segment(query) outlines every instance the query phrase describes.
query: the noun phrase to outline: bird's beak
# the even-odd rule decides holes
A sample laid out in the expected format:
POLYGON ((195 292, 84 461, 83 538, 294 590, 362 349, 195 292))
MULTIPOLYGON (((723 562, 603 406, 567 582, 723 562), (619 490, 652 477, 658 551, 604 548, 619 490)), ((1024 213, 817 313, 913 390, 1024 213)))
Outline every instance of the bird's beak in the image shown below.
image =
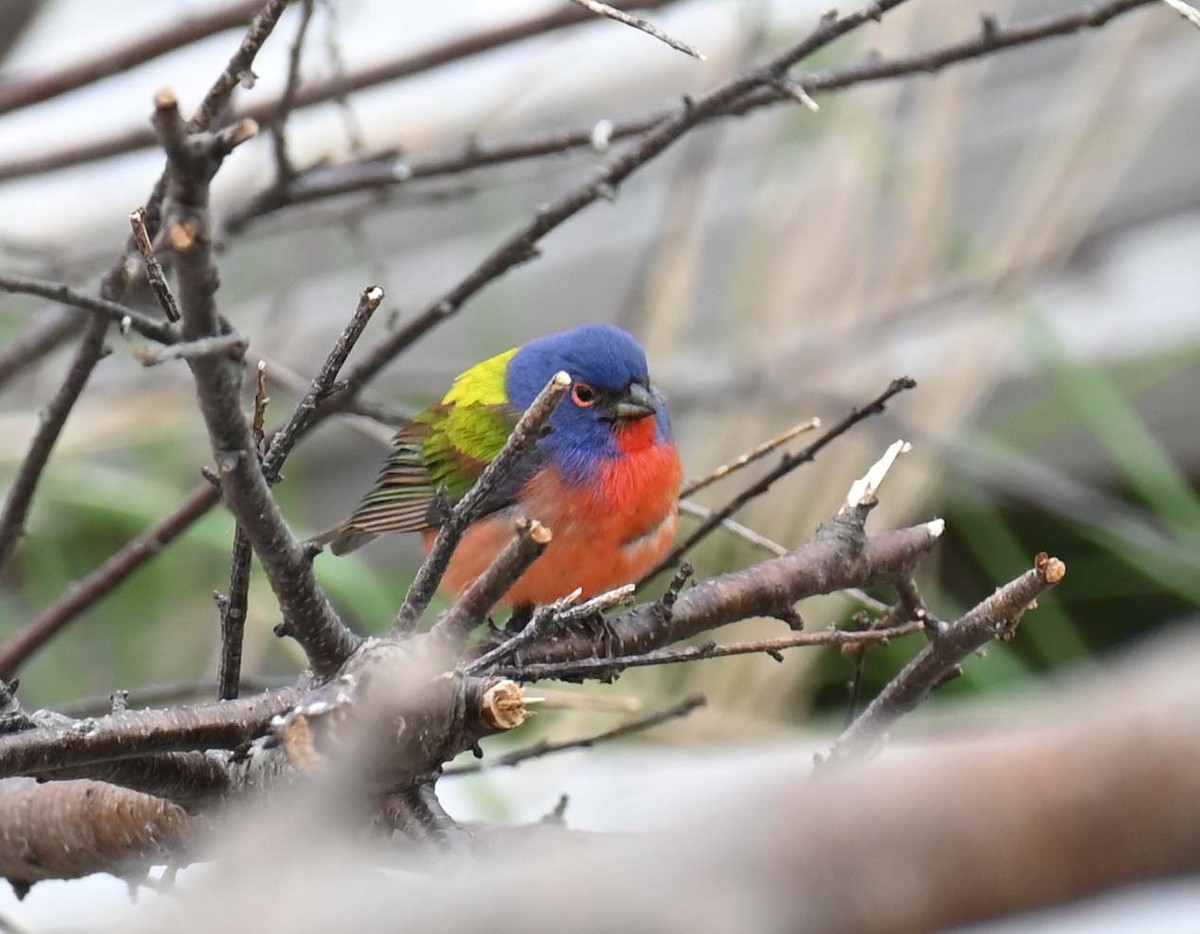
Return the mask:
POLYGON ((641 383, 632 383, 623 395, 614 402, 610 410, 613 418, 619 421, 634 421, 655 415, 657 411, 656 401, 650 389, 641 383))

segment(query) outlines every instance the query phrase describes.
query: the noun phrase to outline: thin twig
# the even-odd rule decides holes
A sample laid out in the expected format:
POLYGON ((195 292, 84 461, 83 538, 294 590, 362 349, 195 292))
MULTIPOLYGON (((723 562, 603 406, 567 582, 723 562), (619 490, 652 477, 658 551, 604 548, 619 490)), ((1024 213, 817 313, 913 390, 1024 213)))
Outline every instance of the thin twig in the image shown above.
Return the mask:
POLYGON ((657 39, 672 48, 700 61, 706 61, 707 57, 690 45, 669 35, 645 19, 631 15, 599 0, 572 0, 577 4, 597 15, 608 18, 643 32, 657 39))
POLYGON ((625 585, 580 603, 575 603, 581 593, 580 589, 552 604, 538 608, 526 626, 518 633, 477 658, 465 667, 466 674, 479 674, 493 668, 503 659, 516 654, 525 647, 532 644, 558 627, 575 620, 586 619, 611 608, 632 602, 635 590, 634 585, 625 585))
POLYGON ((220 498, 219 491, 205 482, 193 490, 178 508, 121 548, 88 576, 67 588, 60 598, 0 646, 0 677, 10 677, 39 649, 69 623, 112 591, 132 573, 158 554, 164 546, 188 529, 195 520, 206 513, 220 498))
MULTIPOLYGON (((596 126, 487 146, 476 140, 461 153, 418 160, 372 159, 333 166, 323 166, 301 176, 284 192, 273 186, 250 200, 246 207, 229 218, 228 231, 240 230, 250 221, 287 207, 342 195, 397 186, 418 180, 457 174, 483 167, 525 160, 582 149, 602 149, 612 142, 642 135, 672 116, 668 110, 642 117, 604 123, 604 147, 597 146, 596 126)), ((1079 11, 1003 28, 996 26, 970 39, 926 52, 893 59, 873 57, 857 65, 811 73, 798 79, 776 79, 712 116, 716 118, 738 116, 805 95, 839 91, 863 83, 934 73, 948 65, 964 62, 997 52, 1064 36, 1103 25, 1114 18, 1158 0, 1114 0, 1108 3, 1092 4, 1079 11)))
POLYGON ((536 246, 542 238, 596 201, 611 199, 625 180, 672 145, 687 132, 753 90, 767 85, 789 68, 867 22, 874 20, 907 0, 879 0, 868 7, 840 18, 828 16, 806 37, 758 67, 695 99, 688 98, 674 114, 654 125, 637 142, 601 167, 592 180, 540 208, 532 220, 509 236, 463 279, 431 304, 412 321, 376 346, 346 377, 346 392, 353 393, 427 332, 456 313, 472 296, 510 269, 536 256, 536 246))
MULTIPOLYGON (((1066 566, 1058 559, 1041 554, 1036 558, 1034 568, 1005 585, 943 630, 890 682, 851 725, 840 735, 831 752, 833 757, 868 754, 878 748, 885 730, 899 718, 914 709, 966 658, 993 639, 1010 638, 1017 622, 1035 603, 1037 597, 1054 587, 1066 576, 1066 566)), ((924 628, 921 620, 906 625, 924 628)))
POLYGON ((240 334, 226 334, 212 337, 201 338, 194 341, 180 342, 155 350, 137 348, 134 355, 144 367, 153 367, 175 359, 193 360, 201 357, 218 355, 241 359, 247 349, 248 341, 240 334))
POLYGON ((276 185, 285 186, 296 173, 289 156, 286 129, 287 120, 294 106, 301 79, 301 62, 306 38, 315 8, 315 0, 303 0, 303 7, 297 32, 289 53, 289 63, 286 81, 278 112, 270 124, 276 168, 276 185))
POLYGON ((479 773, 502 767, 511 767, 530 760, 571 750, 589 749, 599 744, 618 739, 650 729, 672 720, 682 718, 706 704, 705 698, 701 694, 688 698, 676 705, 654 712, 593 736, 558 742, 542 740, 528 747, 510 752, 489 760, 457 766, 451 766, 443 770, 442 777, 448 777, 479 773))
MULTIPOLYGON (((375 65, 360 72, 302 86, 294 98, 295 111, 344 98, 359 91, 433 69, 529 38, 594 20, 590 14, 574 6, 565 6, 515 22, 508 23, 375 65)), ((75 143, 50 152, 14 159, 0 165, 0 181, 53 171, 153 147, 157 138, 143 127, 136 126, 80 143, 75 143)), ((268 0, 257 14, 239 48, 189 124, 192 132, 210 127, 212 120, 226 108, 231 94, 245 75, 250 74, 255 53, 269 34, 290 0, 268 0)), ((275 98, 258 102, 237 112, 233 119, 248 118, 269 126, 278 113, 282 100, 275 98)), ((669 5, 679 0, 632 0, 618 5, 626 9, 655 9, 669 5)))
MULTIPOLYGON (((206 482, 193 488, 179 506, 149 529, 114 553, 98 568, 78 583, 0 648, 0 675, 13 673, 40 647, 89 608, 102 599, 220 502, 220 490, 206 482)), ((384 296, 382 289, 371 287, 363 291, 351 321, 340 335, 308 392, 286 425, 275 434, 264 461, 264 474, 270 483, 277 480, 283 463, 296 441, 313 426, 317 404, 328 392, 345 360, 384 296)))
POLYGON ((883 412, 889 400, 899 393, 913 388, 917 385, 911 378, 901 377, 893 381, 880 395, 863 407, 854 409, 809 446, 794 454, 785 454, 775 468, 718 509, 645 576, 645 581, 678 563, 684 555, 750 501, 767 492, 774 483, 803 464, 811 462, 822 449, 860 422, 869 417, 883 412))
POLYGON ((28 511, 41 478, 63 427, 98 362, 105 355, 105 341, 109 324, 106 317, 95 317, 89 323, 64 379, 54 397, 41 414, 39 426, 6 497, 0 516, 0 568, 6 563, 16 543, 23 534, 28 511))
POLYGON ((318 407, 330 393, 346 360, 385 296, 384 290, 377 286, 369 286, 362 291, 354 314, 339 336, 306 394, 287 423, 274 434, 263 461, 263 471, 268 483, 276 483, 284 463, 298 439, 311 427, 318 414, 318 407))
MULTIPOLYGON (((168 706, 188 701, 196 701, 212 697, 217 690, 215 681, 194 682, 188 681, 148 685, 123 691, 127 709, 168 706)), ((111 712, 111 694, 80 699, 59 706, 55 709, 63 715, 76 718, 102 716, 111 712)), ((247 694, 255 694, 278 690, 296 683, 296 676, 282 676, 242 677, 240 687, 247 694)))
POLYGON ((685 499, 715 483, 758 461, 802 434, 821 427, 821 418, 810 418, 790 428, 784 432, 764 442, 753 449, 718 467, 703 477, 688 482, 680 492, 680 500, 685 499))
MULTIPOLYGON (((227 593, 217 601, 220 608, 220 626, 221 646, 218 667, 218 699, 227 700, 238 696, 240 689, 241 666, 251 573, 252 546, 241 525, 236 524, 231 555, 230 583, 227 593)), ((261 458, 263 451, 264 427, 268 401, 265 363, 260 360, 256 369, 257 376, 251 432, 256 454, 261 458)))
POLYGON ((178 339, 173 329, 167 324, 117 302, 85 294, 62 284, 25 276, 0 274, 0 289, 12 293, 33 295, 90 312, 123 327, 130 328, 145 337, 163 344, 175 343, 178 339))
POLYGON ((245 24, 261 4, 261 0, 239 0, 220 8, 202 13, 190 14, 152 34, 137 38, 122 46, 106 47, 103 53, 51 73, 33 76, 21 81, 10 81, 0 84, 0 114, 42 102, 130 70, 144 63, 222 32, 245 24))
POLYGON ((880 630, 843 630, 833 629, 797 633, 791 636, 722 644, 712 643, 675 650, 663 650, 650 653, 561 662, 535 663, 499 667, 494 671, 495 675, 525 682, 546 679, 578 678, 605 675, 629 668, 667 665, 746 654, 774 654, 794 648, 836 645, 869 645, 888 644, 890 640, 923 631, 920 622, 911 622, 880 630))
POLYGON ((571 376, 561 370, 547 384, 520 418, 500 453, 487 466, 473 485, 443 520, 432 548, 417 573, 401 608, 392 626, 392 633, 410 631, 424 612, 437 589, 462 536, 494 489, 513 473, 531 450, 545 425, 570 388, 571 376))
POLYGON ((129 217, 136 244, 142 256, 148 282, 168 320, 173 323, 179 321, 180 317, 177 303, 167 281, 161 264, 157 258, 146 224, 146 209, 139 207, 129 217))

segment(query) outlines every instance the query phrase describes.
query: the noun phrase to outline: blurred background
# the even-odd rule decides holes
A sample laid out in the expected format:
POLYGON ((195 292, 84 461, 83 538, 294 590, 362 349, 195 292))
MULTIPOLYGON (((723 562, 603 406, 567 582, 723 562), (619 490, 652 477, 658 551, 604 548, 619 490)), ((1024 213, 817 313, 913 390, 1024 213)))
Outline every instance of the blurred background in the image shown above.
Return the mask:
MULTIPOLYGON (((1094 30, 916 77, 821 96, 818 115, 790 103, 706 125, 543 242, 543 256, 498 280, 387 370, 368 395, 406 413, 435 401, 464 367, 531 338, 592 319, 620 323, 646 343, 654 376, 665 387, 689 476, 697 476, 811 415, 831 423, 905 373, 920 385, 738 515, 746 525, 789 548, 806 540, 889 442, 905 437, 915 448, 891 474, 871 523, 879 530, 943 515, 949 531, 920 576, 930 606, 951 619, 1048 550, 1066 560, 1071 573, 1009 644, 992 646, 937 701, 1013 694, 1090 666, 1164 626, 1193 620, 1200 604, 1200 367, 1200 35, 1163 5, 1152 4, 1094 30)), ((511 44, 294 113, 286 129, 297 166, 379 152, 413 160, 651 113, 709 89, 809 29, 825 2, 686 0, 645 14, 708 55, 701 64, 615 22, 597 21, 511 44)), ((362 345, 424 308, 545 202, 585 180, 604 155, 588 149, 312 203, 237 225, 223 234, 221 302, 272 376, 270 422, 286 417, 368 283, 383 285, 388 297, 362 345)), ((0 636, 9 636, 190 491, 209 455, 185 365, 143 369, 132 354, 140 340, 113 337, 114 348, 71 418, 33 508, 28 534, 0 582, 0 636)), ((192 107, 237 43, 238 30, 223 32, 82 89, 0 118, 0 267, 91 288, 125 239, 128 212, 144 202, 164 160, 150 149, 34 172, 29 160, 146 125, 152 92, 168 84, 192 107)), ((215 511, 52 642, 21 673, 26 705, 55 705, 151 683, 212 681, 219 639, 212 591, 226 589, 232 522, 215 511)), ((719 770, 765 741, 793 741, 798 727, 836 728, 846 715, 850 662, 832 650, 629 672, 613 687, 588 689, 610 709, 550 711, 514 740, 578 734, 701 691, 709 707, 650 736, 680 748, 708 744, 719 770)), ((554 1, 321 0, 304 47, 302 87, 553 9, 554 1)), ((146 35, 213 4, 10 0, 0 8, 0 87, 146 35)), ((277 492, 294 527, 309 534, 346 515, 373 479, 391 429, 358 418, 328 424, 299 447, 277 492)), ((493 817, 537 816, 575 786, 607 789, 607 822, 639 814, 626 751, 458 781, 451 804, 493 817)), ((1006 22, 1076 9, 1077 1, 925 0, 908 4, 807 65, 812 70, 928 49, 976 35, 983 11, 1006 22)), ((319 557, 318 576, 357 627, 368 632, 390 621, 420 557, 414 542, 395 539, 347 558, 319 557)), ((71 353, 66 345, 7 380, 0 398, 0 462, 11 475, 71 353)), ((302 656, 270 632, 279 619, 268 587, 257 577, 251 590, 245 674, 267 677, 295 672, 302 656)), ((220 217, 230 219, 274 179, 267 135, 237 151, 217 180, 220 217)), ((239 107, 281 92, 300 10, 291 8, 256 64, 256 86, 238 92, 239 107)), ((720 532, 695 555, 702 577, 761 559, 763 551, 720 532)), ((0 295, 0 337, 10 340, 61 312, 28 298, 0 295)), ((865 667, 867 697, 920 646, 914 641, 871 652, 865 667)), ((858 605, 838 596, 800 607, 811 629, 850 617, 858 605)), ((754 476, 750 470, 697 496, 718 506, 754 476)), ((750 621, 727 638, 780 633, 778 621, 750 621)), ((673 752, 657 747, 662 768, 689 767, 673 752)))

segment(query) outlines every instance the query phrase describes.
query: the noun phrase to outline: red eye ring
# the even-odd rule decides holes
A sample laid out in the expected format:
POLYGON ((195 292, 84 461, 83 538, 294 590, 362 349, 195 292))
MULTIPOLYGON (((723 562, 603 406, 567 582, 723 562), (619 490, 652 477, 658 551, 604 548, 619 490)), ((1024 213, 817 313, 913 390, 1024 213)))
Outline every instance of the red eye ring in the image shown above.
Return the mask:
POLYGON ((582 408, 587 408, 593 406, 597 400, 597 393, 594 387, 586 383, 576 382, 572 388, 572 399, 576 405, 582 408))

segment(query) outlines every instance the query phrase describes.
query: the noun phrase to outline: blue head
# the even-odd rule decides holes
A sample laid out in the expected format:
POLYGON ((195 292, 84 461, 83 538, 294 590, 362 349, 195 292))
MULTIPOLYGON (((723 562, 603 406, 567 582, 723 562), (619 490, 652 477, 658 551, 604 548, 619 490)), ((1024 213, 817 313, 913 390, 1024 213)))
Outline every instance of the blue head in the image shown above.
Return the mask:
POLYGON ((551 433, 539 442, 539 448, 549 454, 567 480, 585 484, 604 462, 625 457, 628 445, 621 440, 635 426, 654 418, 652 437, 656 444, 670 439, 670 423, 662 396, 651 386, 644 350, 632 335, 608 324, 591 324, 524 344, 510 362, 506 382, 507 394, 517 408, 525 409, 558 371, 566 371, 573 379, 572 391, 556 410, 550 421, 551 433))

